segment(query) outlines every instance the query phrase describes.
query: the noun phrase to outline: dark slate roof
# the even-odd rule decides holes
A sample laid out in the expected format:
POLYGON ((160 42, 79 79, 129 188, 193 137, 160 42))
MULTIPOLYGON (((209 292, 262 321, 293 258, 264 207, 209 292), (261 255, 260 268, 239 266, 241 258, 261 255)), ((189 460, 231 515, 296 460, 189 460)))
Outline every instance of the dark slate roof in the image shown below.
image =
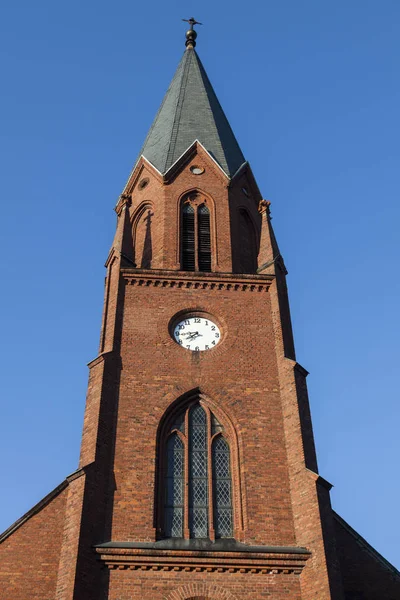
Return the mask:
POLYGON ((209 80, 202 64, 195 50, 189 47, 184 54, 158 112, 148 134, 140 153, 164 175, 174 163, 193 143, 197 139, 219 164, 228 176, 232 176, 245 161, 244 157, 209 80))

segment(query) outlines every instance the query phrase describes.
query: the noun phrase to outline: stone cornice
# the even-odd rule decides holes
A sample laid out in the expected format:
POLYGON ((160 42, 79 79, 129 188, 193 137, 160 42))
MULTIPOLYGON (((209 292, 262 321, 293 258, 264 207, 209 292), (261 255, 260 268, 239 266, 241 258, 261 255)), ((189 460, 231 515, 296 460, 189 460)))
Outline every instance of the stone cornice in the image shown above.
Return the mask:
POLYGON ((270 551, 266 552, 220 552, 188 550, 166 550, 146 548, 104 547, 95 548, 100 560, 106 564, 109 569, 150 570, 155 571, 216 572, 278 574, 300 574, 310 554, 307 550, 294 548, 293 551, 279 552, 270 551))
POLYGON ((99 364, 106 361, 109 358, 113 357, 115 353, 113 352, 115 351, 107 351, 100 354, 89 362, 87 365, 90 369, 99 364))
POLYGON ((305 377, 307 377, 309 374, 309 372, 297 362, 294 365, 294 369, 299 372, 299 373, 305 377))
POLYGON ((148 287, 218 290, 231 291, 266 292, 274 279, 274 275, 247 275, 224 273, 205 273, 158 270, 128 269, 121 269, 121 274, 127 284, 148 287))
POLYGON ((321 486, 327 490, 328 491, 329 491, 334 487, 331 483, 314 471, 312 469, 306 468, 307 473, 308 473, 315 482, 316 484, 321 486))

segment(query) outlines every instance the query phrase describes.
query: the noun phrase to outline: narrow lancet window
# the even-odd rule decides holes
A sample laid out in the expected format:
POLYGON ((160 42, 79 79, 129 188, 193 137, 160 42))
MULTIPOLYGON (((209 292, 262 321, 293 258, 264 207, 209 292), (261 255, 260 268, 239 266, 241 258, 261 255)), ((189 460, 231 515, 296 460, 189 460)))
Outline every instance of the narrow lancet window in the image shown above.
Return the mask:
POLYGON ((189 459, 189 525, 192 538, 204 538, 208 537, 208 493, 207 460, 207 423, 206 414, 203 408, 198 404, 190 410, 189 459))
POLYGON ((165 533, 167 537, 179 538, 183 537, 183 516, 184 494, 184 449, 183 444, 178 435, 175 433, 169 437, 167 444, 167 457, 165 489, 166 498, 165 503, 165 533))
POLYGON ((182 217, 182 269, 188 271, 195 271, 195 212, 193 208, 190 204, 185 204, 183 208, 182 217))
POLYGON ((212 447, 213 482, 214 498, 214 520, 215 534, 217 538, 229 538, 233 537, 232 509, 231 478, 230 469, 230 460, 229 447, 223 436, 218 436, 214 441, 212 447))
POLYGON ((198 257, 199 271, 207 272, 211 272, 211 246, 210 223, 210 212, 206 205, 201 205, 198 210, 198 257))

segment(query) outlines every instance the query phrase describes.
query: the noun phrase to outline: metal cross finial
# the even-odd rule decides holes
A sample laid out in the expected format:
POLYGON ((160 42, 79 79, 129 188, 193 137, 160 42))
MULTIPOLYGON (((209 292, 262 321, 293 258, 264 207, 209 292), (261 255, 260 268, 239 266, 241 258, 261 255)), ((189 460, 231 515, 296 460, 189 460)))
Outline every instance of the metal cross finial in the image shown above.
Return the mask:
POLYGON ((197 33, 194 29, 194 25, 199 25, 203 24, 197 21, 192 17, 191 18, 187 20, 185 19, 181 19, 184 21, 189 23, 190 24, 190 28, 186 33, 186 46, 189 48, 194 48, 196 44, 197 33))
POLYGON ((193 31, 193 26, 196 25, 201 24, 199 25, 203 24, 197 21, 192 17, 190 19, 186 20, 187 19, 182 19, 182 21, 188 22, 190 25, 190 30, 193 31))

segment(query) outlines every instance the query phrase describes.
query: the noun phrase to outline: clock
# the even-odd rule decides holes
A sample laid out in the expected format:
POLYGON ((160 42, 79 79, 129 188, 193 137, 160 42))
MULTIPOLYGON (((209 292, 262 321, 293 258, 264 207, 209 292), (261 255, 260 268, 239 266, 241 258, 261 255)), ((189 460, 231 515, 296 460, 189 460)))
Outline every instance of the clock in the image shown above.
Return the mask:
POLYGON ((209 318, 204 316, 198 316, 186 315, 174 324, 172 331, 174 340, 185 349, 192 351, 205 351, 214 348, 219 342, 221 338, 221 333, 218 325, 209 318))

